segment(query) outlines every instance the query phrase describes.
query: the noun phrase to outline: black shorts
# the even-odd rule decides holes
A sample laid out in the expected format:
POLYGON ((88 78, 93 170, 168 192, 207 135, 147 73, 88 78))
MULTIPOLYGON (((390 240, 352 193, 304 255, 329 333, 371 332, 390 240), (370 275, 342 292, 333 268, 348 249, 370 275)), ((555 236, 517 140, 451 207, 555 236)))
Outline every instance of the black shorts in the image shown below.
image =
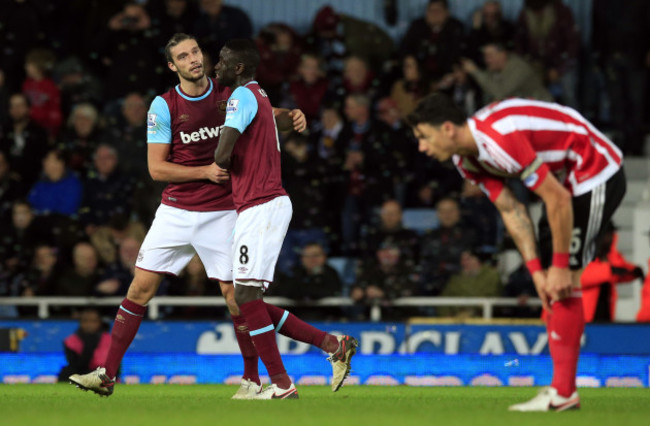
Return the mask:
MULTIPOLYGON (((621 202, 626 191, 626 180, 623 166, 621 169, 605 182, 599 185, 588 193, 572 198, 574 221, 570 249, 570 269, 575 270, 583 268, 594 258, 598 241, 621 202)), ((543 268, 549 267, 552 261, 552 237, 548 222, 545 208, 538 224, 540 258, 543 268)))

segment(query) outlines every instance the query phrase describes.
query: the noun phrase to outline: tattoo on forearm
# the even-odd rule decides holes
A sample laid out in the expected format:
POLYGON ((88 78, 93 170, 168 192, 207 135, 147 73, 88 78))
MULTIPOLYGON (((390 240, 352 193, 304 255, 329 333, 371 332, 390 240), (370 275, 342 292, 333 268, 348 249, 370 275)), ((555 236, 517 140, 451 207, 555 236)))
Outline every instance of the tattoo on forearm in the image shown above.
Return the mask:
POLYGON ((535 230, 531 219, 526 208, 523 204, 516 203, 510 213, 509 230, 524 258, 529 258, 536 257, 537 253, 535 241, 535 230))

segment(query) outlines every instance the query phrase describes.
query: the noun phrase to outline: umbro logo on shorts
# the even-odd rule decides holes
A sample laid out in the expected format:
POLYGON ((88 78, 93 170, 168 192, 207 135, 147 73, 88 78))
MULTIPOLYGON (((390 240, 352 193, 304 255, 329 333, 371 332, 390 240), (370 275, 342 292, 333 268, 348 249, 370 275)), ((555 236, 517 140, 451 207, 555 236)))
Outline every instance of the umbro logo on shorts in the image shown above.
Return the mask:
POLYGON ((238 270, 239 273, 246 273, 248 272, 248 268, 243 266, 241 267, 239 267, 238 270))

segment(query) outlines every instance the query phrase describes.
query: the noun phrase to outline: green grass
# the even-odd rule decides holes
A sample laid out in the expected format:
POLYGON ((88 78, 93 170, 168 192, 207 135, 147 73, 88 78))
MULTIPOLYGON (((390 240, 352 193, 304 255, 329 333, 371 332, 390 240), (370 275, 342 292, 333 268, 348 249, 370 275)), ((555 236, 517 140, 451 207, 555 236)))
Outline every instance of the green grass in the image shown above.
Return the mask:
POLYGON ((300 399, 281 401, 233 401, 229 399, 237 387, 221 385, 117 385, 115 394, 109 398, 101 398, 89 392, 83 392, 67 384, 53 385, 0 385, 0 425, 23 426, 87 425, 91 426, 114 425, 181 425, 185 426, 204 425, 283 425, 392 425, 490 425, 507 426, 542 425, 547 426, 646 425, 650 424, 650 389, 581 389, 582 410, 562 413, 510 413, 506 411, 508 404, 520 402, 535 395, 536 389, 526 388, 436 388, 355 386, 345 387, 335 394, 326 386, 299 386, 300 399))

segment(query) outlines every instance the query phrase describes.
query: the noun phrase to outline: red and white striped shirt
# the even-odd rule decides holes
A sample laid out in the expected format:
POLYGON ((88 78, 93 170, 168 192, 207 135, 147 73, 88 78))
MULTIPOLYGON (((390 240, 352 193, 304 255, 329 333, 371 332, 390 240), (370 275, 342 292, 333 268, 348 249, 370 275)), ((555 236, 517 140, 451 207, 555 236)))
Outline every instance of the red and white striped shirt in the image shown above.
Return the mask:
POLYGON ((529 189, 534 190, 541 184, 550 170, 575 197, 587 193, 608 179, 620 169, 622 162, 622 153, 610 140, 574 109, 553 103, 515 98, 491 104, 480 110, 468 119, 469 127, 477 144, 479 153, 477 157, 454 155, 453 160, 462 176, 479 185, 492 201, 496 200, 504 186, 504 179, 510 177, 520 178, 529 189))

